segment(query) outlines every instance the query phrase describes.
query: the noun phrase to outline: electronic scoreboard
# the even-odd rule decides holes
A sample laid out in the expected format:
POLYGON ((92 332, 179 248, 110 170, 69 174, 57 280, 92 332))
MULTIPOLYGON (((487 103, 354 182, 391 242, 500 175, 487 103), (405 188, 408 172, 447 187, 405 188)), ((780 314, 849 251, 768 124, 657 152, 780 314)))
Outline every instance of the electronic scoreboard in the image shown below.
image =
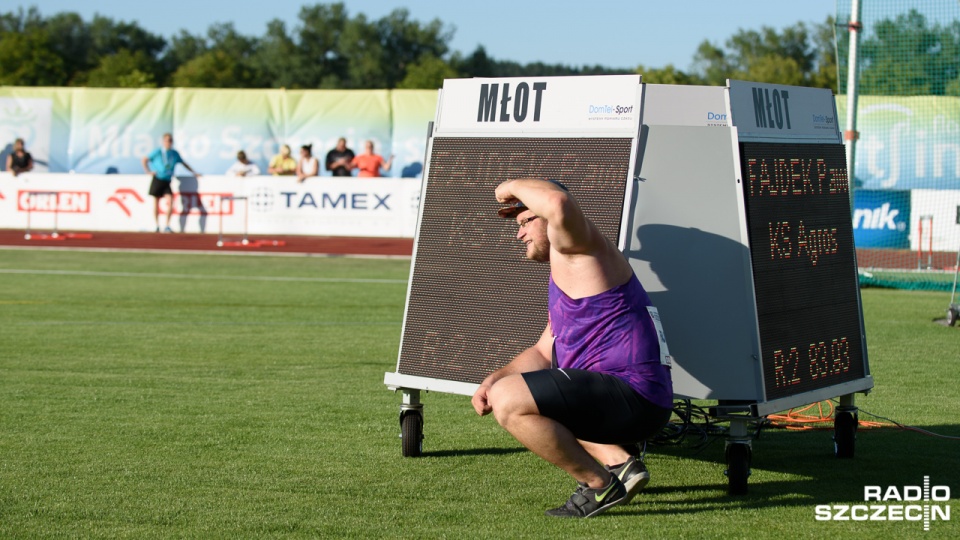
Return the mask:
POLYGON ((857 276, 844 148, 841 144, 742 143, 740 147, 746 212, 755 289, 764 384, 768 400, 862 378, 865 374, 857 276))
MULTIPOLYGON (((731 437, 728 441, 731 487, 747 478, 750 452, 745 420, 839 396, 841 413, 855 419, 852 394, 871 390, 852 230, 849 183, 833 97, 828 90, 732 81, 724 88, 641 84, 640 76, 603 76, 449 80, 444 83, 428 144, 419 218, 397 369, 385 374, 384 384, 403 393, 401 420, 404 455, 420 455, 423 419, 420 390, 472 395, 483 378, 535 342, 546 323, 548 266, 526 261, 513 222, 497 218, 494 187, 506 179, 526 177, 553 178, 565 183, 590 219, 622 250, 659 311, 672 359, 675 398, 716 400, 718 414, 731 420, 731 437)), ((845 445, 852 432, 846 426, 837 447, 845 445)))

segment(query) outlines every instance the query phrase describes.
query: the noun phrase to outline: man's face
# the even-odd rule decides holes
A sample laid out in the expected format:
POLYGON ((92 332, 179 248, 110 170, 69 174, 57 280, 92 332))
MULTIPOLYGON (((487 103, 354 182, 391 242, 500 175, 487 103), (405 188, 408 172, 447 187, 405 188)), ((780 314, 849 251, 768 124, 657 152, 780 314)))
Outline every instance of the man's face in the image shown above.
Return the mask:
POLYGON ((168 136, 164 136, 162 139, 162 145, 165 149, 169 150, 172 147, 173 141, 172 137, 168 136))
POLYGON ((24 147, 23 141, 17 139, 14 143, 14 150, 18 152, 19 152, 23 151, 24 147))
POLYGON ((338 140, 336 148, 338 151, 343 152, 346 148, 346 143, 345 139, 340 139, 338 140))
POLYGON ((531 210, 527 210, 517 215, 516 220, 518 226, 517 239, 524 243, 526 248, 526 257, 530 260, 537 262, 548 262, 550 258, 550 245, 547 233, 547 224, 545 220, 535 215, 531 210))

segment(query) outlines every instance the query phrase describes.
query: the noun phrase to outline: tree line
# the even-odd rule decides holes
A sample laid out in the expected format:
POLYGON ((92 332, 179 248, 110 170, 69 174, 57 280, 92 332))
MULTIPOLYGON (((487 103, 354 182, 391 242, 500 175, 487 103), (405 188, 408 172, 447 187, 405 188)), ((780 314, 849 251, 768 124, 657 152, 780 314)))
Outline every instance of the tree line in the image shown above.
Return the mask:
MULTIPOLYGON (((482 46, 467 54, 449 48, 455 30, 437 19, 425 23, 412 19, 406 9, 397 9, 379 19, 369 19, 363 14, 350 15, 343 3, 304 5, 292 30, 280 19, 268 21, 264 35, 257 37, 240 34, 231 22, 211 25, 203 36, 181 30, 170 39, 149 32, 134 22, 125 22, 98 15, 88 22, 72 11, 43 17, 35 7, 0 14, 0 84, 15 86, 164 87, 332 89, 438 88, 445 78, 613 74, 642 73, 647 83, 721 85, 729 78, 838 89, 837 68, 836 25, 832 16, 817 24, 800 23, 781 29, 739 30, 722 45, 702 41, 687 72, 672 66, 572 66, 537 62, 524 64, 490 57, 482 46)), ((907 94, 921 87, 929 93, 957 95, 957 61, 960 48, 960 26, 931 26, 921 15, 914 12, 889 23, 863 42, 863 80, 881 81, 889 76, 890 64, 903 57, 922 64, 908 81, 889 86, 889 92, 907 94), (932 83, 924 78, 945 78, 943 83, 932 83)))

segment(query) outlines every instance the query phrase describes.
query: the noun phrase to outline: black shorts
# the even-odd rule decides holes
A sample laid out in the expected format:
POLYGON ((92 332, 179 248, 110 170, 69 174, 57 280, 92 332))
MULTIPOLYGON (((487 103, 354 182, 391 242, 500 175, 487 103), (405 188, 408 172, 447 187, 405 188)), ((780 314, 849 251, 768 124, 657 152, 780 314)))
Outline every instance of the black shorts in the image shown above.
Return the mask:
POLYGON ((158 198, 167 195, 172 195, 172 180, 160 180, 155 175, 152 179, 149 189, 149 195, 158 198))
POLYGON ((569 429, 578 439, 603 444, 616 444, 627 445, 641 442, 658 433, 669 420, 672 410, 655 405, 635 391, 623 380, 615 376, 580 369, 546 369, 522 374, 542 415, 557 421, 569 429))

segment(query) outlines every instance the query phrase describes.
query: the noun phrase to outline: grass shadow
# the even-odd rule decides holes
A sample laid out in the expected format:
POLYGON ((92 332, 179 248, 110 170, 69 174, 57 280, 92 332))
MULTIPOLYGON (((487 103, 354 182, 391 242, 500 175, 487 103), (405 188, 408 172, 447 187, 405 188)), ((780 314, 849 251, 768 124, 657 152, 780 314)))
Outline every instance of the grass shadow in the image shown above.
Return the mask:
MULTIPOLYGON (((643 492, 657 496, 658 509, 637 509, 635 513, 706 511, 721 508, 756 508, 794 506, 808 506, 815 503, 862 502, 865 485, 894 486, 922 486, 924 476, 929 476, 932 485, 960 486, 960 471, 956 466, 960 440, 940 438, 894 428, 858 430, 855 455, 853 459, 838 459, 833 455, 832 430, 801 431, 765 430, 752 443, 752 474, 749 480, 749 494, 739 497, 727 496, 727 480, 723 473, 726 468, 723 439, 713 440, 703 449, 668 446, 648 446, 648 454, 654 459, 647 459, 655 482, 643 492), (716 483, 702 482, 698 485, 672 485, 668 474, 657 475, 656 456, 678 458, 681 464, 689 459, 716 464, 716 483), (704 496, 691 499, 688 494, 693 491, 704 491, 704 496), (721 489, 722 495, 714 496, 708 492, 721 489), (660 504, 667 504, 668 510, 661 510, 660 504), (784 479, 785 474, 795 478, 784 479)), ((925 430, 952 437, 960 437, 960 425, 919 426, 925 430)))
POLYGON ((529 451, 525 448, 520 447, 508 448, 495 448, 489 447, 487 448, 457 449, 449 450, 428 451, 422 452, 422 457, 451 457, 474 456, 490 456, 516 454, 529 451))

